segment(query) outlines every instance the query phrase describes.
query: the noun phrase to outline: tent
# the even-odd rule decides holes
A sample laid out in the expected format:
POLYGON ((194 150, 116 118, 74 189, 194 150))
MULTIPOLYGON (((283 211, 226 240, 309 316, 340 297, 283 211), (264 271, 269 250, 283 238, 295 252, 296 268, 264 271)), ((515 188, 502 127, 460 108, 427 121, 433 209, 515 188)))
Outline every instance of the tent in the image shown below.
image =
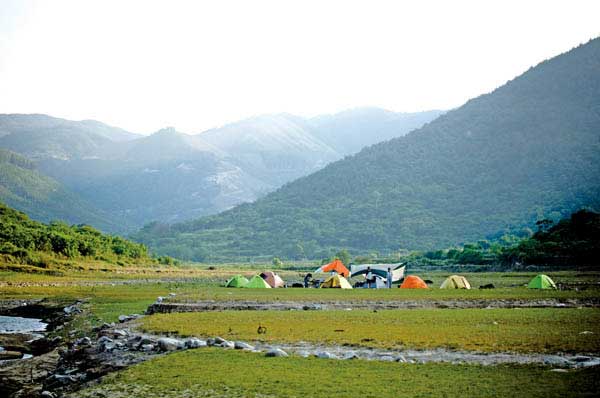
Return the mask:
POLYGON ((248 279, 241 275, 236 275, 226 282, 226 287, 237 288, 243 287, 249 283, 248 279))
POLYGON ((271 288, 271 286, 262 278, 258 275, 254 275, 250 280, 244 287, 247 288, 271 288))
POLYGON ((457 275, 451 275, 453 276, 449 276, 441 285, 440 288, 443 289, 471 289, 471 285, 465 277, 457 275))
POLYGON ((542 274, 540 274, 533 278, 529 283, 527 287, 531 289, 557 289, 557 288, 554 282, 551 278, 546 275, 542 274))
POLYGON ((333 275, 327 279, 322 283, 320 287, 323 288, 335 288, 348 289, 352 289, 352 287, 348 281, 342 276, 338 275, 333 275))
POLYGON ((350 272, 346 266, 338 259, 336 259, 330 263, 322 266, 313 272, 316 273, 325 273, 334 271, 339 274, 345 277, 349 277, 350 273, 350 272))
POLYGON ((400 286, 400 288, 407 289, 427 289, 428 287, 426 283, 419 277, 414 275, 410 275, 405 278, 403 282, 400 286))
POLYGON ((260 274, 260 277, 264 279, 272 288, 284 287, 284 282, 281 277, 278 276, 278 275, 271 271, 267 271, 260 274))
POLYGON ((361 275, 365 275, 369 267, 371 268, 371 272, 376 276, 383 278, 385 282, 387 278, 387 270, 389 267, 392 271, 392 282, 397 282, 404 278, 405 266, 402 265, 402 263, 393 263, 391 264, 371 264, 351 265, 351 277, 355 277, 361 275))

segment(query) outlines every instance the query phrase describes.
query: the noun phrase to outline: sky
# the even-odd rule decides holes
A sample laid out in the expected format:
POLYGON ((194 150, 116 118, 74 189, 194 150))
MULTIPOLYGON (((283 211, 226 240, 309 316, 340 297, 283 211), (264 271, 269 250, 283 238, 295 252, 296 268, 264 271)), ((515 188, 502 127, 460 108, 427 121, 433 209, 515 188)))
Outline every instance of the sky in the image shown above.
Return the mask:
POLYGON ((455 108, 470 98, 490 91, 542 61, 559 54, 600 35, 600 0, 547 1, 459 1, 325 1, 260 1, 162 1, 0 0, 0 113, 42 113, 74 120, 95 119, 145 135, 168 125, 183 132, 196 133, 257 114, 285 112, 309 116, 363 106, 375 106, 401 112, 455 108))

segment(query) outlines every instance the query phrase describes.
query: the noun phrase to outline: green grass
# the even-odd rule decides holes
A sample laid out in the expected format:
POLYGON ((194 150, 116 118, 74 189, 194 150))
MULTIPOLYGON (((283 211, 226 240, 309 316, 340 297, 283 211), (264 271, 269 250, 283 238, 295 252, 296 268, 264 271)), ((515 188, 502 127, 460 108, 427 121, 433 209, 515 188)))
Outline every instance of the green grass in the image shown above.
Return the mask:
POLYGON ((489 397, 543 397, 594 396, 600 387, 598 369, 577 370, 566 373, 551 372, 550 368, 534 366, 491 366, 432 364, 421 365, 375 362, 359 360, 351 361, 337 361, 295 357, 283 358, 267 358, 260 354, 218 349, 200 349, 177 353, 155 359, 108 376, 98 385, 76 393, 75 397, 96 397, 100 396, 121 397, 297 397, 451 397, 466 396, 489 397))
POLYGON ((275 342, 290 342, 305 341, 319 343, 390 348, 442 348, 488 351, 547 352, 600 352, 600 309, 468 309, 454 310, 444 309, 368 311, 364 310, 342 311, 236 311, 158 314, 143 318, 141 326, 146 331, 162 333, 174 333, 187 336, 220 336, 230 339, 275 342), (258 324, 267 327, 267 334, 257 335, 258 324), (592 334, 579 334, 584 331, 592 331, 592 334))

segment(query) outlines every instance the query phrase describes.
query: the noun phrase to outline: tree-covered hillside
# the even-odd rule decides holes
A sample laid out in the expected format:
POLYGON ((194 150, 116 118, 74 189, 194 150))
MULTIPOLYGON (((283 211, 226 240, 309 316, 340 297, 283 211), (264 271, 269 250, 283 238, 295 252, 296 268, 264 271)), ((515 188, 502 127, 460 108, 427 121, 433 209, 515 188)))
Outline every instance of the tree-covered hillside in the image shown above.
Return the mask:
POLYGON ((40 221, 47 222, 58 219, 77 224, 82 223, 91 224, 104 230, 121 231, 126 230, 127 224, 122 221, 117 222, 117 218, 99 210, 66 188, 55 180, 42 174, 38 171, 35 163, 20 155, 0 148, 0 201, 28 214, 33 218, 40 221))
POLYGON ((70 226, 62 222, 53 222, 49 224, 43 224, 32 220, 25 214, 10 208, 0 202, 0 263, 18 263, 35 265, 45 267, 49 258, 64 258, 71 259, 82 258, 92 260, 111 261, 130 260, 137 261, 143 259, 149 260, 146 247, 117 236, 106 235, 87 225, 80 225, 70 226))
POLYGON ((582 207, 600 207, 600 38, 538 65, 495 91, 472 100, 408 135, 373 146, 285 186, 253 204, 244 204, 222 214, 171 226, 151 224, 138 233, 136 238, 162 253, 202 260, 274 256, 292 258, 323 258, 340 248, 347 248, 354 254, 372 251, 389 252, 400 248, 429 249, 450 246, 521 229, 543 218, 559 219, 582 207))

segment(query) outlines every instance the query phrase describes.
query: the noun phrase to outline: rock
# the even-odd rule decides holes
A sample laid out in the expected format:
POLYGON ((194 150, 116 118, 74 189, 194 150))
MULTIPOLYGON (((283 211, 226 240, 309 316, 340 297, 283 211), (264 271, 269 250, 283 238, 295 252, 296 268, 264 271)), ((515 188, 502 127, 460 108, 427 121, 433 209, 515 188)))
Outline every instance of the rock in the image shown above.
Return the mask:
POLYGON ((101 336, 97 341, 98 344, 112 343, 113 341, 112 339, 106 336, 101 336))
POLYGON ((581 335, 590 335, 594 333, 591 331, 584 331, 579 333, 581 335))
POLYGON ((158 345, 161 351, 173 351, 184 348, 185 346, 182 342, 176 339, 163 337, 163 338, 158 339, 158 345))
POLYGON ((307 351, 303 351, 305 350, 301 351, 298 351, 298 355, 304 358, 308 358, 310 355, 311 354, 307 351))
POLYGON ((55 394, 51 393, 53 392, 46 391, 42 391, 42 393, 40 395, 41 397, 46 398, 55 398, 55 394))
POLYGON ((234 348, 234 343, 229 341, 228 341, 218 344, 216 344, 214 345, 220 347, 225 348, 234 348))
POLYGON ((114 350, 116 346, 114 343, 110 342, 105 342, 99 345, 99 351, 104 352, 110 352, 114 350))
POLYGON ((253 350, 254 348, 253 346, 247 343, 240 341, 236 341, 234 344, 234 348, 236 349, 249 350, 253 350))
POLYGON ((563 373, 567 373, 568 371, 567 369, 557 368, 549 370, 552 372, 563 373))
POLYGON ((91 345, 92 342, 90 338, 86 336, 86 337, 81 338, 76 340, 75 345, 80 346, 87 346, 91 345))
POLYGON ((170 297, 174 297, 178 294, 172 292, 168 294, 170 297))
POLYGON ((127 322, 125 321, 129 320, 129 317, 125 315, 119 315, 118 319, 120 323, 127 322))
POLYGON ((317 358, 324 359, 340 359, 335 355, 326 351, 322 351, 324 352, 318 352, 316 355, 317 358))
POLYGON ((405 363, 407 362, 406 358, 404 356, 400 355, 398 356, 397 356, 395 360, 397 361, 395 362, 405 363))
POLYGON ((196 348, 203 347, 207 345, 205 341, 199 339, 194 337, 190 338, 185 341, 185 346, 188 348, 196 348))
POLYGON ((69 305, 71 306, 64 307, 63 311, 68 315, 69 315, 82 312, 80 308, 76 305, 69 305))
POLYGON ((289 356, 286 352, 281 349, 277 348, 273 348, 266 352, 265 356, 268 357, 287 357, 289 356))
POLYGON ((18 351, 14 351, 2 350, 4 351, 0 351, 0 360, 6 360, 19 359, 23 357, 23 353, 22 353, 18 351))
POLYGON ((162 303, 164 299, 164 297, 160 296, 158 297, 157 298, 156 303, 162 303))
POLYGON ((352 352, 348 352, 343 358, 345 360, 349 360, 358 359, 359 357, 356 353, 352 352))
POLYGON ((144 344, 140 346, 140 350, 143 351, 147 352, 152 351, 156 348, 155 347, 153 344, 144 344))
POLYGON ((121 338, 126 337, 130 334, 128 332, 122 329, 116 329, 111 333, 113 334, 115 338, 121 338))
POLYGON ((227 342, 228 342, 228 341, 222 338, 217 336, 217 337, 214 338, 214 339, 215 344, 221 344, 227 342))
POLYGON ((580 363, 582 362, 586 362, 591 360, 593 358, 586 356, 577 356, 572 358, 572 361, 580 363))
POLYGON ((146 336, 141 336, 139 343, 140 345, 151 344, 155 345, 157 344, 157 340, 153 338, 146 336))
POLYGON ((384 361, 392 362, 397 360, 398 359, 390 355, 384 355, 379 358, 379 360, 384 361))

